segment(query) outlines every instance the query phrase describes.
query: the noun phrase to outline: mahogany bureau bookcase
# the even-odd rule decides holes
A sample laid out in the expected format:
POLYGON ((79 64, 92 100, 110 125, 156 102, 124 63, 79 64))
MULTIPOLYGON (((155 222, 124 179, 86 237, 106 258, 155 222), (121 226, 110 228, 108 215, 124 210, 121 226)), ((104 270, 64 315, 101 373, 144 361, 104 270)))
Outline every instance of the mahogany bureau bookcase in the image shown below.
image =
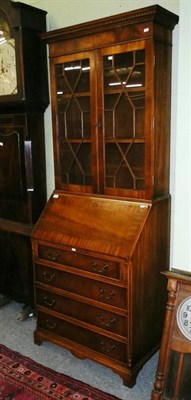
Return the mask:
POLYGON ((130 387, 135 384, 137 374, 145 362, 158 348, 161 336, 165 309, 166 291, 165 279, 161 276, 160 271, 169 267, 169 233, 170 211, 169 176, 170 110, 172 31, 178 20, 177 16, 157 5, 45 33, 40 36, 49 44, 51 94, 55 171, 55 189, 33 231, 32 237, 34 260, 37 316, 37 325, 34 336, 37 344, 47 340, 67 348, 75 355, 81 358, 89 358, 111 368, 122 377, 124 384, 130 387))

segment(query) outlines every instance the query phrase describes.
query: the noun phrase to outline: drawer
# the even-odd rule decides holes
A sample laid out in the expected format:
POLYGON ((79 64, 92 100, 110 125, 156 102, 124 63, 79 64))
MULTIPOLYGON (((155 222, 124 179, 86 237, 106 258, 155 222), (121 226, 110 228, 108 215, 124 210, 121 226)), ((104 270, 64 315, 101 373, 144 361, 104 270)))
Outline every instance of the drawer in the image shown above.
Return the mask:
POLYGON ((39 244, 38 249, 39 258, 64 265, 69 266, 90 272, 96 274, 109 277, 116 279, 120 279, 120 263, 105 259, 105 260, 95 256, 86 255, 78 252, 79 251, 65 250, 59 249, 39 244))
POLYGON ((86 329, 75 324, 63 320, 43 312, 38 312, 38 327, 47 331, 64 339, 67 339, 88 348, 103 354, 108 357, 119 361, 125 364, 126 360, 126 344, 124 343, 86 329))
POLYGON ((101 328, 120 335, 125 337, 127 334, 126 321, 126 317, 104 309, 97 307, 63 296, 48 291, 37 287, 36 292, 36 301, 37 305, 48 308, 65 315, 87 323, 101 328))
POLYGON ((35 278, 37 282, 61 289, 69 292, 77 294, 86 298, 89 298, 105 303, 121 308, 126 309, 126 288, 91 279, 70 273, 59 269, 53 268, 35 263, 35 278))

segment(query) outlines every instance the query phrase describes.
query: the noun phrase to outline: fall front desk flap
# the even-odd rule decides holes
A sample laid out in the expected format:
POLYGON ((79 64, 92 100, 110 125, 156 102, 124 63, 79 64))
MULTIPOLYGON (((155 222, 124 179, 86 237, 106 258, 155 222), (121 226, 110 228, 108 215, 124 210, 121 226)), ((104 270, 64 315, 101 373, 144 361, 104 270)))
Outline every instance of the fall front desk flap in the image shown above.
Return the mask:
POLYGON ((57 244, 63 244, 74 248, 97 252, 123 258, 127 258, 131 256, 151 209, 151 203, 135 201, 119 200, 89 196, 73 195, 61 193, 57 191, 53 193, 33 231, 32 238, 57 244))

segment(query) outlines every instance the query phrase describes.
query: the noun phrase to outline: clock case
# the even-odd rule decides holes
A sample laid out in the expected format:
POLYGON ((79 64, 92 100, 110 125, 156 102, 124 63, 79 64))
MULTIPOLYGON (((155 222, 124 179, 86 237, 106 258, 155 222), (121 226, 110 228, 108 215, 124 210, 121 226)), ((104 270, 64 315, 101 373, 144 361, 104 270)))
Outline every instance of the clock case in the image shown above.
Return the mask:
POLYGON ((0 0, 0 20, 5 20, 10 29, 11 37, 15 39, 16 47, 16 57, 18 92, 12 95, 0 96, 0 243, 1 263, 0 270, 1 274, 0 291, 2 295, 23 303, 34 305, 32 256, 31 245, 31 234, 33 227, 44 207, 47 199, 46 186, 44 121, 44 112, 49 103, 47 61, 46 44, 40 39, 40 33, 46 29, 46 11, 18 2, 0 0))
POLYGON ((47 68, 46 57, 46 47, 40 38, 39 33, 46 30, 46 12, 42 10, 27 5, 20 2, 14 2, 7 0, 0 0, 0 17, 8 23, 10 30, 11 37, 15 39, 16 49, 17 81, 18 87, 18 91, 16 94, 0 96, 0 109, 9 108, 13 110, 17 109, 25 111, 34 111, 38 110, 44 111, 48 104, 47 68))
MULTIPOLYGON (((187 299, 191 297, 191 273, 182 270, 174 269, 163 273, 168 280, 167 288, 168 292, 168 298, 166 306, 166 313, 164 323, 163 332, 155 381, 153 390, 151 396, 151 400, 190 400, 191 388, 191 381, 189 378, 189 374, 191 363, 191 341, 182 332, 179 327, 178 320, 179 306, 187 299)), ((184 316, 184 323, 189 324, 190 330, 191 331, 190 319, 189 322, 184 316)), ((191 300, 189 303, 189 310, 191 305, 191 300)))

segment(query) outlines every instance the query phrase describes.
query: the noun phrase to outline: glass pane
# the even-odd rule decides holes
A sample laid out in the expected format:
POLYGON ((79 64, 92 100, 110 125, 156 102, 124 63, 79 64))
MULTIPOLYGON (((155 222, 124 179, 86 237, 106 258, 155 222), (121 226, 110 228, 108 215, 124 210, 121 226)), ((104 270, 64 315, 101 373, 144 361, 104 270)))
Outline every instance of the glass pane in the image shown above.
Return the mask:
POLYGON ((191 392, 191 379, 188 379, 188 371, 190 370, 191 362, 191 354, 189 353, 187 353, 183 355, 183 364, 181 374, 180 384, 179 393, 179 398, 182 399, 189 400, 191 392))
POLYGON ((91 147, 90 112, 90 62, 88 58, 83 60, 77 60, 69 62, 64 62, 55 66, 57 101, 57 125, 59 141, 59 155, 61 183, 68 185, 92 185, 91 147))
POLYGON ((61 141, 60 146, 60 166, 61 182, 64 184, 90 185, 92 185, 91 164, 91 147, 90 143, 71 143, 67 141, 61 141))
POLYGON ((145 133, 145 50, 139 50, 108 55, 103 57, 104 83, 104 120, 105 152, 105 187, 138 190, 144 190, 144 179, 145 147, 144 143, 145 133))
POLYGON ((63 63, 55 66, 55 67, 57 98, 57 103, 58 133, 58 137, 63 137, 80 139, 85 137, 90 139, 90 68, 89 59, 80 60, 63 63))
POLYGON ((171 350, 169 360, 169 365, 167 371, 167 375, 163 393, 164 398, 186 400, 190 400, 191 386, 191 381, 188 375, 188 371, 190 371, 191 359, 191 354, 187 353, 179 353, 175 351, 171 350))
POLYGON ((117 143, 107 143, 105 147, 105 154, 106 158, 105 163, 106 166, 105 171, 105 181, 107 187, 126 189, 140 190, 144 190, 144 144, 121 144, 117 143))

